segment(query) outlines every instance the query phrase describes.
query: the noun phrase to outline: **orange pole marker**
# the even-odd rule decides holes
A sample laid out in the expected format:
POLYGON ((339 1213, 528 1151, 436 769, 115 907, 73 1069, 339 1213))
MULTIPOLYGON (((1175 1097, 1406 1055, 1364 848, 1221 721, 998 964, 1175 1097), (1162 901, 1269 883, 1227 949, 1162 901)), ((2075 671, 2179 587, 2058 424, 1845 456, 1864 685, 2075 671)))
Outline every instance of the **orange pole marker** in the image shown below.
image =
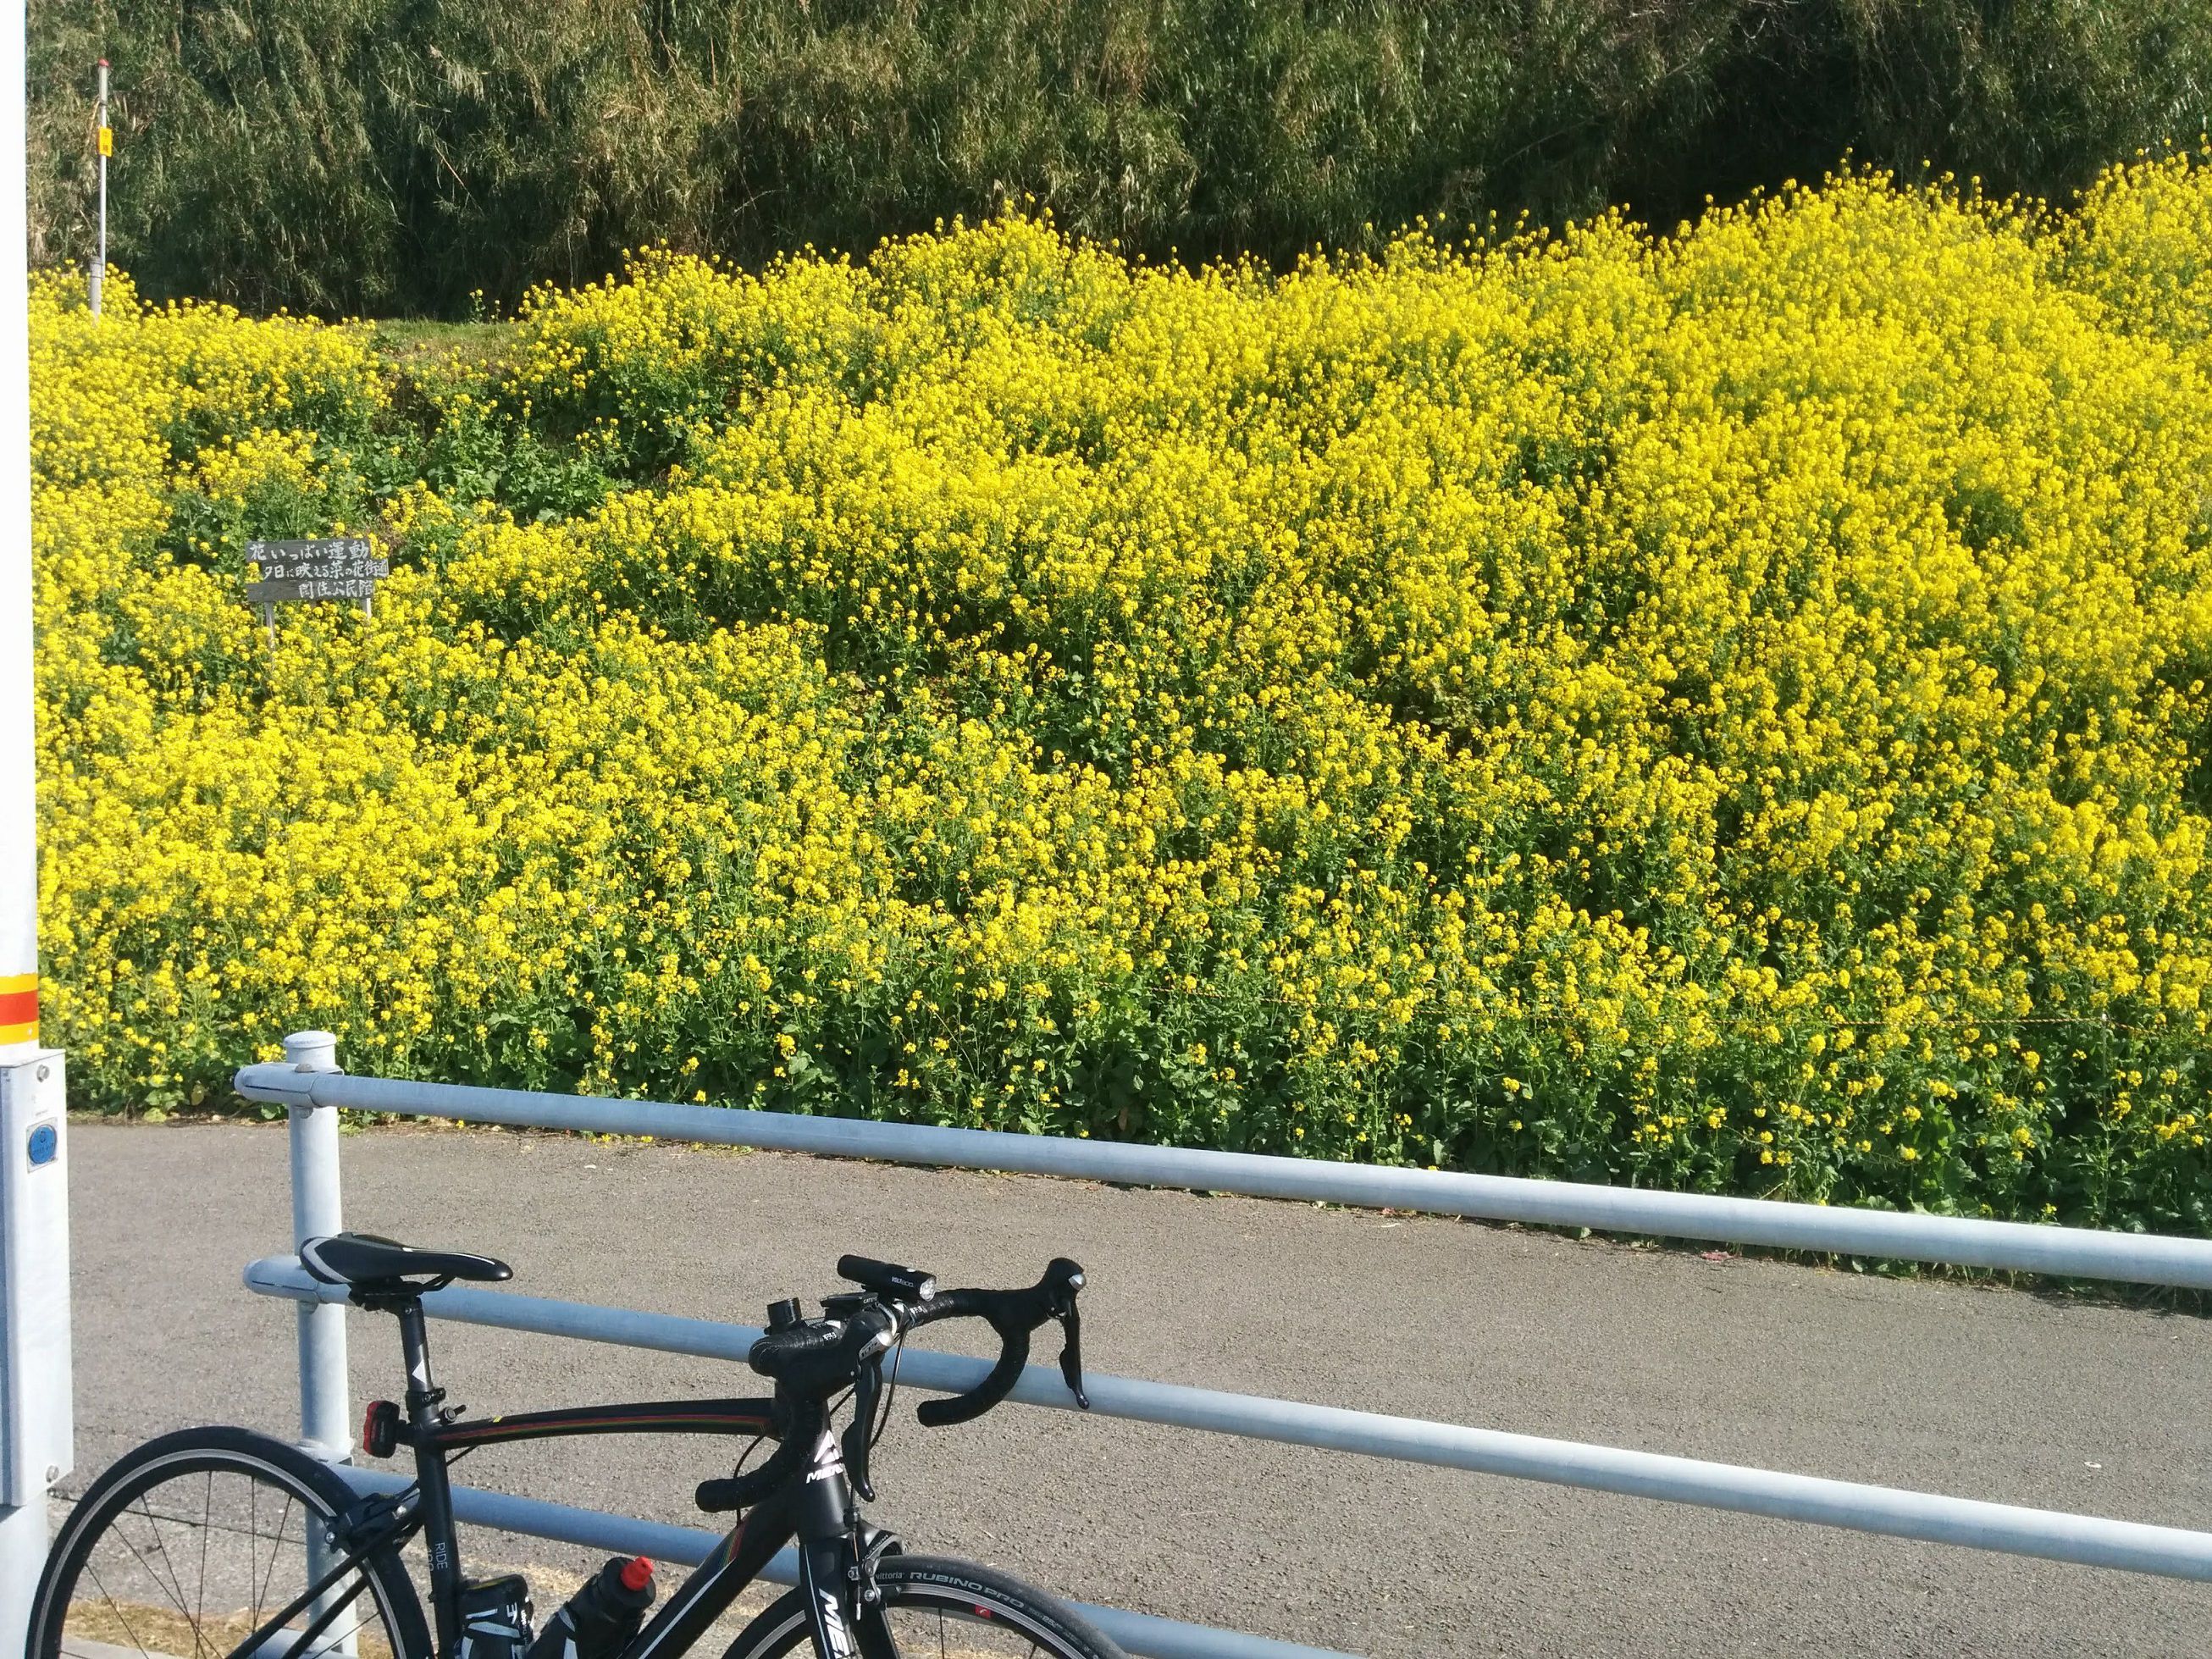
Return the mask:
POLYGON ((0 1046, 36 1042, 39 1016, 37 974, 20 974, 0 976, 0 1046))

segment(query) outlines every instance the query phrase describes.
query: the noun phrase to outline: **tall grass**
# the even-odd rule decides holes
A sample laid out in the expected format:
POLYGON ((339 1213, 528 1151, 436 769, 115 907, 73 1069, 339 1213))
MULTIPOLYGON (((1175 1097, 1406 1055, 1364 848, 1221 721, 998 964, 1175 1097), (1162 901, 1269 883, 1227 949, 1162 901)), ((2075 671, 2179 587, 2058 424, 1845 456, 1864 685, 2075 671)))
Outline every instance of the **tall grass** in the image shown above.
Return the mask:
POLYGON ((647 240, 750 260, 805 244, 863 250, 883 237, 1030 196, 1071 230, 1155 258, 1364 245, 1421 214, 1450 224, 1495 212, 1555 221, 1619 202, 1661 225, 1758 185, 1815 175, 1848 149, 1864 161, 1979 174, 1991 189, 2064 196, 2113 155, 2197 133, 2212 114, 2212 9, 2183 0, 547 0, 526 9, 485 0, 33 0, 33 258, 80 259, 88 248, 90 64, 104 52, 116 65, 113 246, 149 295, 209 295, 251 307, 464 314, 476 292, 511 301, 532 281, 590 279, 647 240))

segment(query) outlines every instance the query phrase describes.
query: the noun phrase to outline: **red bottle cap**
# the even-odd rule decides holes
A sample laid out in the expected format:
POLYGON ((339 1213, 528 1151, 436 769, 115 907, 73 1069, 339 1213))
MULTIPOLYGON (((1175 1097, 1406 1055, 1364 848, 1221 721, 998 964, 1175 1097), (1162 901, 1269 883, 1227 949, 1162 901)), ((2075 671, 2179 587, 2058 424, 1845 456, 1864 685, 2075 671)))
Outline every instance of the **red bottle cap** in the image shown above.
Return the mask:
POLYGON ((621 1571, 620 1578, 624 1589, 634 1593, 646 1588, 651 1582, 654 1570, 653 1563, 647 1558, 637 1557, 624 1564, 621 1571))

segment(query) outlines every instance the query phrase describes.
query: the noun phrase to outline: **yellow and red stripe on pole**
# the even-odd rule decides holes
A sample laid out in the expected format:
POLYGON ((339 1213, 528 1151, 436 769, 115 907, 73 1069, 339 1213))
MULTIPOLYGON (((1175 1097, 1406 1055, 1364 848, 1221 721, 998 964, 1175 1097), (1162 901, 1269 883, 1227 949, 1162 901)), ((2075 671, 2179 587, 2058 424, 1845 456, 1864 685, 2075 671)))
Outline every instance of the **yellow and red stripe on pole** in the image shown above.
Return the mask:
POLYGON ((38 977, 37 974, 0 975, 0 1047, 18 1043, 29 1043, 37 1041, 39 1016, 38 977))

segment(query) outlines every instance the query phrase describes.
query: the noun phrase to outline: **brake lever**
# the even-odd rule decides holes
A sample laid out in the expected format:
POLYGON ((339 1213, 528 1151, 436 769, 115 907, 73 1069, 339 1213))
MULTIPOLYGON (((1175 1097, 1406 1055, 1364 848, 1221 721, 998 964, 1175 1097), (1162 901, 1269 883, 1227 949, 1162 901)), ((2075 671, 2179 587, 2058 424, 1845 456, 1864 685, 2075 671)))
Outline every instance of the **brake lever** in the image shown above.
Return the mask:
POLYGON ((1060 1358, 1060 1369, 1066 1385, 1073 1395, 1079 1408, 1088 1411, 1090 1403, 1084 1388, 1080 1346, 1080 1316, 1071 1297, 1066 1310, 1055 1313, 1064 1330, 1065 1339, 1060 1358))
POLYGON ((870 1477, 871 1437, 883 1385, 881 1358, 878 1354, 862 1366, 855 1379, 854 1389, 854 1415, 842 1435, 842 1449, 848 1477, 862 1501, 872 1502, 877 1496, 870 1477))

